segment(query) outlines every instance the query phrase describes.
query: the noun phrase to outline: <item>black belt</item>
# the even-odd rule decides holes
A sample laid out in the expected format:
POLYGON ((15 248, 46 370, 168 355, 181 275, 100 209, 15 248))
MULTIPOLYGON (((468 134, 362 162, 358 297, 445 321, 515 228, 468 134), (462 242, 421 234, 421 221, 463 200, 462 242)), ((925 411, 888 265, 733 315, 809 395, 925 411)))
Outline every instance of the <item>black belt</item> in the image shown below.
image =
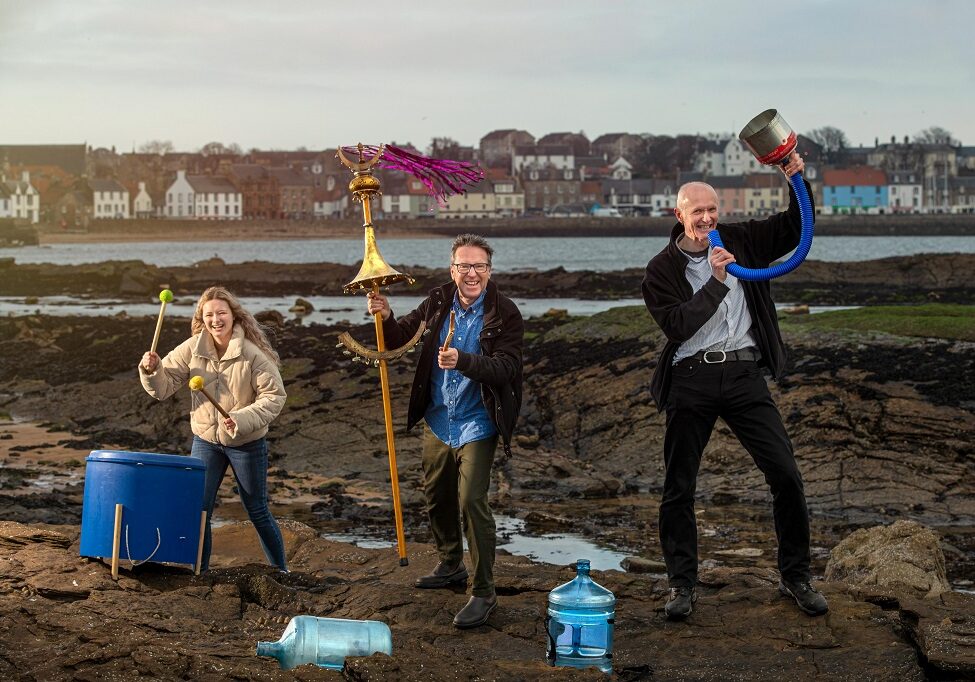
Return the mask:
POLYGON ((761 357, 759 350, 754 347, 745 348, 733 351, 714 350, 706 351, 700 351, 693 355, 683 359, 678 364, 692 360, 704 362, 706 364, 718 364, 730 361, 758 361, 761 357))

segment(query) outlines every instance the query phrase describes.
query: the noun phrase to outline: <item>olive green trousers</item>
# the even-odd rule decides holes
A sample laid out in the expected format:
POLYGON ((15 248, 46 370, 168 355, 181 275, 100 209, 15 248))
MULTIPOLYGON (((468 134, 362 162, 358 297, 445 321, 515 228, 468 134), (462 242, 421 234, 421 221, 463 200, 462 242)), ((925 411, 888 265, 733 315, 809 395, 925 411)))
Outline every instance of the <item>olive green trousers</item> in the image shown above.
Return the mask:
POLYGON ((422 464, 427 512, 440 560, 450 566, 458 565, 463 559, 463 538, 466 537, 472 564, 472 596, 489 597, 494 595, 493 569, 496 543, 496 527, 488 502, 488 494, 495 451, 498 439, 497 435, 453 448, 440 440, 426 427, 423 442, 422 464))

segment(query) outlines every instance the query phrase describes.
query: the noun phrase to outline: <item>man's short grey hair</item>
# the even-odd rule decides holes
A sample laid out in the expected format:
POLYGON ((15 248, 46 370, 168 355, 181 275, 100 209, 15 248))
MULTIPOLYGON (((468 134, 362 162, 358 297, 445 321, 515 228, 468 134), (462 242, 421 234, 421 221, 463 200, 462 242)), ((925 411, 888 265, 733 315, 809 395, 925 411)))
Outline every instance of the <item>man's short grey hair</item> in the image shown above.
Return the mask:
POLYGON ((684 184, 679 188, 677 196, 677 208, 683 211, 683 204, 686 203, 687 197, 687 191, 692 188, 705 188, 709 190, 717 196, 715 189, 708 183, 700 181, 691 181, 684 184))
POLYGON ((478 247, 484 250, 488 256, 488 265, 492 262, 494 250, 488 243, 486 239, 478 235, 468 233, 459 235, 455 238, 452 244, 451 255, 452 260, 455 255, 458 248, 467 246, 478 247))

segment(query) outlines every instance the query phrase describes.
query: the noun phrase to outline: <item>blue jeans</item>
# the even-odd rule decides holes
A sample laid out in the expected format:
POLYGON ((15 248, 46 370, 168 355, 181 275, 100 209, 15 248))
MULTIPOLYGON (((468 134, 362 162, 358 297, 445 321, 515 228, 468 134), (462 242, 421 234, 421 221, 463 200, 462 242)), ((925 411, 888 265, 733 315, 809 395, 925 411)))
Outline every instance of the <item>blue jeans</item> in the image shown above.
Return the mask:
POLYGON ((241 501, 258 535, 268 562, 280 569, 287 570, 283 539, 279 528, 269 509, 267 494, 268 453, 266 439, 262 438, 240 446, 226 446, 209 442, 194 435, 191 452, 192 456, 201 459, 206 466, 204 500, 207 515, 201 564, 201 571, 208 568, 211 550, 211 519, 219 488, 229 464, 234 473, 241 501))

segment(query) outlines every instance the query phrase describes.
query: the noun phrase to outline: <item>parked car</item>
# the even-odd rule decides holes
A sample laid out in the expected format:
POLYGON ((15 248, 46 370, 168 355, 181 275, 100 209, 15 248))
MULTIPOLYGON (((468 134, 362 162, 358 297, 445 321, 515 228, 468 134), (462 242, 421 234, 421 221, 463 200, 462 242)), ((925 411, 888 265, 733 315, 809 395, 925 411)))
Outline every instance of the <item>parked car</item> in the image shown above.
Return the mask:
POLYGON ((592 217, 603 218, 622 218, 623 216, 617 208, 594 208, 591 213, 592 217))

